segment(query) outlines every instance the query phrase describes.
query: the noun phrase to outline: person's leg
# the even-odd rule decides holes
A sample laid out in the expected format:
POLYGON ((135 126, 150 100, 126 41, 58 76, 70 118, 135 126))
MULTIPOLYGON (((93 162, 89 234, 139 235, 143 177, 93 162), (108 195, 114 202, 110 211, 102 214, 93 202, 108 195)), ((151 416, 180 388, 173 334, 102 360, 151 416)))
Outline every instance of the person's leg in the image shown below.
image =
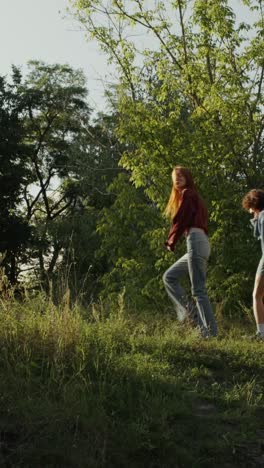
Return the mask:
POLYGON ((178 320, 183 321, 188 315, 188 310, 190 306, 186 292, 180 284, 179 281, 182 276, 188 274, 188 254, 186 254, 178 260, 165 272, 163 276, 163 280, 167 293, 175 306, 177 312, 178 320))
POLYGON ((207 262, 210 252, 210 248, 207 236, 198 234, 199 235, 190 235, 187 243, 188 247, 189 271, 192 289, 192 293, 196 301, 201 323, 200 327, 201 329, 201 333, 205 336, 217 336, 217 326, 213 311, 207 294, 206 285, 206 280, 207 262))
POLYGON ((260 336, 264 339, 264 302, 263 304, 264 296, 264 275, 259 275, 257 274, 255 279, 255 283, 253 293, 253 306, 254 316, 256 321, 257 331, 260 336))

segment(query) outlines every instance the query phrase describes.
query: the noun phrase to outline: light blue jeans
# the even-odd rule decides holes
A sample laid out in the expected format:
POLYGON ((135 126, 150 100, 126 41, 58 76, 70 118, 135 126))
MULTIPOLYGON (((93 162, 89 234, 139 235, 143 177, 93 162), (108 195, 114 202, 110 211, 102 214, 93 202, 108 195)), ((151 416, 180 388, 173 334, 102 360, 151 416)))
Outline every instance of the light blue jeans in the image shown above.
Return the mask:
POLYGON ((186 317, 191 316, 194 318, 203 336, 217 336, 217 326, 212 308, 207 294, 206 285, 206 277, 207 263, 210 253, 210 246, 207 235, 200 228, 191 228, 187 238, 187 253, 173 264, 165 273, 163 276, 164 285, 169 296, 176 307, 178 320, 183 321, 186 317), (196 308, 189 299, 185 291, 179 282, 182 276, 189 273, 192 295, 195 300, 196 308))

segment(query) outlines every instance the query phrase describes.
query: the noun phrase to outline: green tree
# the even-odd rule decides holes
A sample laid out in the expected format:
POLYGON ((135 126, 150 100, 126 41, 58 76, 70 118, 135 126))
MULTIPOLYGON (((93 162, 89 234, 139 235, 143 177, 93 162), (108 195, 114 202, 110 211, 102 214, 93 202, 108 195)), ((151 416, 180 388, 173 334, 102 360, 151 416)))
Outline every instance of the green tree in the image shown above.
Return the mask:
POLYGON ((78 203, 79 193, 79 188, 72 171, 73 151, 85 154, 82 150, 83 139, 89 125, 90 109, 87 103, 87 92, 84 74, 79 70, 74 70, 66 65, 49 65, 35 61, 29 63, 29 73, 21 83, 18 91, 23 103, 23 124, 25 135, 25 144, 29 155, 31 171, 31 179, 24 187, 24 200, 26 207, 25 216, 29 223, 35 227, 35 238, 31 249, 28 253, 29 259, 37 258, 36 269, 40 275, 41 282, 47 286, 65 244, 58 234, 58 227, 72 215, 78 203))
POLYGON ((4 267, 6 275, 12 284, 16 283, 18 274, 17 259, 19 258, 22 263, 25 259, 24 250, 29 242, 31 235, 31 230, 27 222, 18 208, 22 199, 24 186, 29 178, 30 172, 28 168, 29 156, 24 141, 24 130, 21 118, 21 113, 22 105, 18 90, 21 80, 21 76, 19 70, 14 66, 12 76, 11 83, 7 82, 6 78, 0 76, 0 251, 2 255, 2 259, 1 266, 4 267))
POLYGON ((248 219, 240 209, 242 195, 250 188, 263 186, 263 84, 264 72, 263 49, 263 31, 264 20, 261 0, 243 1, 249 18, 254 18, 254 24, 238 23, 228 0, 196 0, 189 2, 182 0, 163 2, 147 2, 143 0, 133 0, 129 2, 119 0, 103 1, 72 0, 76 17, 99 44, 119 72, 119 84, 117 88, 117 108, 120 117, 117 128, 118 136, 128 146, 121 159, 122 166, 131 172, 131 179, 137 187, 142 187, 149 198, 162 210, 168 195, 171 169, 177 163, 190 167, 208 204, 211 216, 211 232, 213 243, 212 270, 210 286, 216 300, 221 301, 222 297, 233 298, 245 298, 249 274, 253 274, 256 262, 258 251, 248 259, 248 253, 252 254, 250 234, 247 224, 248 219), (143 32, 149 36, 148 46, 141 48, 136 34, 143 32), (134 29, 134 35, 127 32, 134 29), (140 59, 137 53, 140 48, 140 59))
POLYGON ((113 131, 115 127, 116 116, 99 115, 92 123, 90 116, 90 109, 87 102, 87 92, 85 80, 82 72, 63 65, 48 65, 37 61, 29 63, 29 73, 23 78, 18 69, 14 69, 11 85, 2 79, 0 84, 1 112, 1 135, 0 146, 1 168, 1 221, 0 250, 3 254, 2 262, 8 277, 14 285, 18 281, 21 271, 32 279, 31 283, 34 288, 38 282, 48 290, 52 280, 58 298, 68 285, 75 296, 84 291, 86 300, 98 293, 98 278, 106 268, 103 259, 97 259, 95 253, 100 247, 101 240, 96 231, 96 226, 101 210, 113 203, 114 197, 107 189, 117 173, 124 170, 118 166, 121 152, 119 142, 113 131))
MULTIPOLYGON (((104 210, 111 207, 115 199, 115 195, 109 190, 109 186, 119 172, 125 172, 118 165, 122 149, 120 144, 113 131, 116 121, 116 116, 100 114, 87 128, 77 148, 72 147, 71 173, 79 194, 78 203, 73 212, 71 217, 53 225, 58 229, 58 237, 64 245, 63 256, 58 272, 59 276, 67 274, 74 295, 80 297, 87 302, 95 299, 101 287, 100 278, 109 268, 109 253, 101 251, 101 237, 97 231, 97 225, 104 210)), ((114 237, 111 232, 109 237, 114 237)))
POLYGON ((99 259, 104 260, 105 270, 101 276, 100 281, 103 287, 100 295, 105 299, 116 299, 125 287, 125 296, 128 303, 134 307, 150 304, 156 304, 163 294, 160 290, 160 283, 154 272, 160 269, 161 259, 159 254, 157 258, 157 243, 160 249, 160 231, 164 231, 160 214, 155 204, 148 199, 142 189, 137 189, 130 183, 128 174, 124 173, 115 178, 109 189, 114 197, 114 201, 110 207, 106 207, 102 210, 97 227, 97 231, 102 240, 100 247, 97 253, 99 259), (153 232, 150 239, 149 231, 153 232))

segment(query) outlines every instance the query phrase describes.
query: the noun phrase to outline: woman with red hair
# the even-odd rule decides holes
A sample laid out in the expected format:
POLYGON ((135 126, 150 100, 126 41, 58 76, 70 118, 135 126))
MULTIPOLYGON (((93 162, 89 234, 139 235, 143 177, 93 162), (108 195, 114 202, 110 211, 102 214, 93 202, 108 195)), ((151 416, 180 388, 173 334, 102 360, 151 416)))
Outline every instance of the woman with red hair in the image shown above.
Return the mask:
POLYGON ((253 232, 255 237, 260 240, 261 244, 262 255, 257 268, 253 293, 253 310, 257 329, 256 338, 264 340, 264 269, 264 190, 258 189, 253 189, 244 196, 242 201, 242 205, 245 210, 253 214, 253 219, 251 219, 251 223, 253 226, 253 232))
POLYGON ((169 268, 163 276, 166 291, 176 307, 178 318, 181 321, 189 316, 195 318, 199 329, 203 337, 217 336, 217 326, 212 308, 207 294, 206 285, 206 277, 207 263, 210 253, 210 245, 208 239, 208 217, 207 210, 203 201, 196 189, 192 174, 187 168, 180 166, 176 166, 172 172, 172 178, 173 184, 171 194, 167 206, 165 210, 165 214, 172 219, 172 223, 167 240, 165 244, 167 250, 174 251, 176 242, 185 234, 187 243, 187 253, 169 268), (196 305, 196 311, 194 313, 192 304, 179 282, 180 278, 185 274, 189 274, 192 292, 196 305))

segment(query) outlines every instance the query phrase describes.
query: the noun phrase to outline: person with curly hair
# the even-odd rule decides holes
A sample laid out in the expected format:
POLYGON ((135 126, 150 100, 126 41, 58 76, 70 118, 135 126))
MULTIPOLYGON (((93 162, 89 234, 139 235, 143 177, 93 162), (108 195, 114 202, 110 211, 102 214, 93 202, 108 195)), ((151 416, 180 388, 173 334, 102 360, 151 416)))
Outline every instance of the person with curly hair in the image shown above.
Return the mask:
POLYGON ((242 201, 242 205, 245 210, 253 214, 253 218, 250 220, 253 227, 253 233, 256 238, 260 240, 262 255, 257 268, 255 279, 253 294, 253 310, 257 328, 256 337, 264 341, 264 190, 260 189, 251 189, 244 197, 242 201))
POLYGON ((163 275, 163 281, 167 292, 169 296, 176 308, 178 319, 182 322, 186 317, 194 318, 202 336, 206 338, 217 335, 217 326, 213 311, 207 294, 206 285, 206 277, 207 263, 210 253, 210 246, 208 238, 208 214, 204 203, 195 186, 192 174, 189 169, 181 166, 175 166, 172 172, 172 180, 173 184, 171 194, 164 213, 173 220, 165 246, 167 250, 173 252, 176 244, 181 237, 185 234, 187 243, 187 253, 173 264, 163 275), (192 295, 195 300, 196 307, 193 312, 193 303, 189 301, 185 291, 179 282, 182 276, 189 274, 191 285, 192 295))

